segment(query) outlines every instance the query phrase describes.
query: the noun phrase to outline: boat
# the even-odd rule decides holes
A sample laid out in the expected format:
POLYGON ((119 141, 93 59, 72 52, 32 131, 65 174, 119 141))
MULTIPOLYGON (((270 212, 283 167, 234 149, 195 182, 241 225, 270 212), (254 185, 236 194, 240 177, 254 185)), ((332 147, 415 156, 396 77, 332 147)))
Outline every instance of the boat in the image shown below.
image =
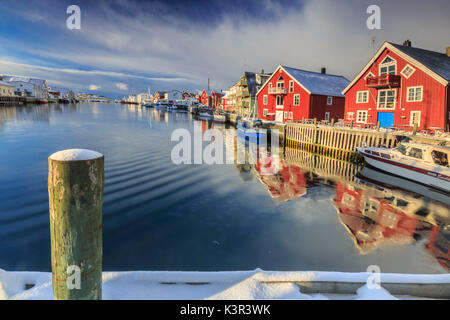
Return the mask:
POLYGON ((366 163, 375 168, 396 176, 400 177, 450 193, 450 170, 449 165, 450 151, 450 147, 420 143, 411 142, 401 142, 396 148, 370 147, 361 147, 357 148, 358 152, 363 156, 366 163))
POLYGON ((215 116, 211 113, 207 112, 199 112, 198 114, 199 118, 204 119, 213 119, 214 117, 215 116))
POLYGON ((237 126, 238 135, 244 136, 243 137, 247 140, 251 140, 255 141, 259 143, 267 140, 266 133, 265 131, 259 130, 261 126, 261 121, 259 120, 253 120, 251 121, 249 120, 242 119, 238 121, 237 126))
POLYGON ((224 123, 226 122, 226 118, 225 115, 215 114, 213 115, 214 119, 213 117, 214 122, 220 123, 224 123))

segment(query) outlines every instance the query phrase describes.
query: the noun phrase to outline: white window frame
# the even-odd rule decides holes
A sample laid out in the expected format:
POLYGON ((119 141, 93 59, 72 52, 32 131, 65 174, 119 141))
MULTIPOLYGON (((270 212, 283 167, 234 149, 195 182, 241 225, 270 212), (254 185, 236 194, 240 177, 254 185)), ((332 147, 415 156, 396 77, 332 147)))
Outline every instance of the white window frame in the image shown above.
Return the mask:
POLYGON ((350 120, 355 120, 354 117, 354 112, 347 112, 347 119, 350 120))
POLYGON ((263 98, 263 105, 267 105, 268 103, 268 95, 264 95, 263 98))
POLYGON ((289 113, 289 119, 291 119, 292 121, 293 117, 293 113, 291 110, 289 113))
POLYGON ((370 72, 363 78, 366 79, 370 76, 373 77, 375 77, 375 75, 371 72, 370 72))
POLYGON ((263 116, 265 116, 266 118, 268 111, 268 109, 263 109, 263 116))
POLYGON ((284 108, 284 98, 282 95, 277 95, 276 98, 276 108, 284 108), (281 99, 283 102, 282 104, 278 104, 278 100, 281 99))
MULTIPOLYGON (((384 89, 382 90, 378 90, 377 101, 377 110, 394 110, 396 109, 397 97, 397 90, 393 89, 384 89), (380 93, 383 92, 387 92, 389 91, 393 91, 394 93, 394 104, 393 108, 380 107, 380 93)), ((387 101, 387 93, 386 95, 386 103, 387 101)))
POLYGON ((330 119, 330 112, 325 112, 324 119, 324 120, 329 121, 330 119))
POLYGON ((295 81, 291 80, 289 82, 289 93, 293 93, 294 91, 294 82, 295 81))
POLYGON ((359 123, 367 123, 368 113, 368 111, 366 110, 357 110, 356 122, 359 123), (359 118, 360 118, 360 114, 365 114, 364 119, 364 121, 360 121, 359 118))
POLYGON ((409 102, 419 102, 423 101, 423 86, 415 86, 411 87, 407 87, 406 97, 406 101, 409 102), (420 100, 416 100, 416 92, 419 87, 421 90, 421 95, 420 100), (414 99, 412 100, 410 100, 409 95, 410 88, 414 90, 414 99))
POLYGON ((284 113, 284 119, 288 119, 288 113, 286 110, 284 113))
POLYGON ((410 79, 408 78, 412 76, 411 75, 417 70, 415 68, 408 64, 401 70, 403 71, 399 72, 407 79, 410 79), (407 68, 411 68, 412 70, 412 72, 408 75, 404 74, 404 72, 407 68))
POLYGON ((293 97, 293 105, 295 106, 299 106, 300 104, 300 94, 294 94, 293 97), (298 96, 298 101, 296 104, 296 99, 298 96))
POLYGON ((331 96, 327 96, 327 105, 332 105, 333 103, 333 97, 331 96))
MULTIPOLYGON (((383 67, 387 67, 388 70, 389 68, 389 66, 394 65, 395 67, 394 75, 395 74, 397 74, 397 63, 396 59, 395 59, 388 55, 387 55, 383 58, 382 62, 383 61, 388 57, 393 60, 393 61, 386 63, 383 64, 381 61, 379 65, 378 72, 379 76, 381 76, 381 68, 383 67)), ((387 74, 389 74, 388 72, 387 74)))
POLYGON ((417 114, 418 112, 418 120, 417 124, 419 128, 420 127, 421 117, 421 111, 411 111, 410 116, 410 126, 414 126, 413 119, 413 114, 415 113, 417 114))
POLYGON ((356 103, 368 103, 369 101, 369 91, 367 90, 363 90, 361 91, 357 91, 356 98, 356 103), (366 93, 366 97, 365 101, 360 101, 360 99, 359 101, 360 93, 363 94, 361 93, 366 93))

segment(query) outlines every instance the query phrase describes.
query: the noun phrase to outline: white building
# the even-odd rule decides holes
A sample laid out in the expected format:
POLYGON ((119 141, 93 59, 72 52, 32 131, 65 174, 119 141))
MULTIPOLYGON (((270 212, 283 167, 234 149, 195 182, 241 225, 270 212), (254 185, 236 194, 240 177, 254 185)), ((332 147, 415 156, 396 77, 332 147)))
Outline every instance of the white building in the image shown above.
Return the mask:
POLYGON ((14 96, 14 86, 6 82, 0 81, 0 96, 6 96, 11 97, 9 96, 14 96))
POLYGON ((15 76, 3 76, 3 81, 13 84, 16 92, 18 92, 22 95, 32 97, 39 99, 48 99, 48 88, 46 82, 46 80, 40 79, 31 78, 15 76))

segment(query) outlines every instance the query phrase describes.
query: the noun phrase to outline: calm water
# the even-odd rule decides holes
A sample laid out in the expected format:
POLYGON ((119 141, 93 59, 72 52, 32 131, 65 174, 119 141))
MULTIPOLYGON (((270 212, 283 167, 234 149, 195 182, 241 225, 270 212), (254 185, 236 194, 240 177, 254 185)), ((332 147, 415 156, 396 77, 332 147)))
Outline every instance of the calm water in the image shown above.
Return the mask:
MULTIPOLYGON (((438 194, 427 197, 381 185, 377 181, 373 172, 366 173, 371 179, 354 176, 357 169, 348 164, 288 149, 280 161, 279 171, 271 175, 261 174, 261 164, 195 165, 174 165, 171 161, 171 150, 177 144, 169 139, 174 129, 185 128, 192 131, 197 122, 190 115, 114 104, 82 104, 27 107, 0 107, 0 268, 10 270, 29 270, 50 271, 50 245, 47 184, 47 157, 55 151, 71 148, 88 148, 105 154, 105 183, 103 218, 104 270, 197 270, 201 271, 262 269, 269 270, 329 270, 363 272, 371 265, 378 265, 383 272, 426 273, 448 273, 450 239, 448 197, 438 194)), ((262 149, 258 156, 260 160, 269 155, 262 149)), ((200 125, 205 129, 214 125, 203 121, 200 125)), ((216 125, 222 132, 234 129, 216 125)), ((237 145, 239 141, 233 140, 226 143, 237 145)), ((382 175, 380 181, 391 181, 382 175)))

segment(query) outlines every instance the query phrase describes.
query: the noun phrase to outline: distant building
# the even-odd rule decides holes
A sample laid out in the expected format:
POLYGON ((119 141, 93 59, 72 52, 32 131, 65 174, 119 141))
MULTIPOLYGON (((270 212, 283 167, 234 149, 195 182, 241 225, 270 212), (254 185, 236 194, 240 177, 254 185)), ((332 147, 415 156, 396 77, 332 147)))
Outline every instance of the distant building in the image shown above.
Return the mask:
POLYGON ((226 93, 222 100, 223 109, 232 111, 233 112, 244 116, 257 117, 257 109, 258 107, 256 95, 258 91, 271 75, 269 74, 249 72, 245 72, 237 83, 224 92, 226 93))
POLYGON ((203 90, 199 98, 199 102, 204 106, 212 108, 220 108, 220 107, 222 103, 222 98, 225 94, 220 90, 213 90, 209 91, 205 90, 203 90))
POLYGON ((355 78, 342 92, 346 96, 345 111, 345 120, 360 123, 375 123, 379 121, 382 127, 393 127, 400 129, 412 130, 415 124, 421 129, 429 130, 450 131, 450 89, 449 85, 450 79, 450 47, 446 48, 446 53, 442 53, 411 47, 411 42, 407 41, 402 45, 385 42, 355 78))
POLYGON ((14 86, 6 82, 0 81, 0 96, 5 97, 5 96, 8 97, 14 96, 14 86))
POLYGON ((151 94, 147 93, 140 93, 142 94, 138 94, 136 98, 136 102, 139 104, 143 104, 150 103, 153 101, 153 96, 151 94))
POLYGON ((48 87, 45 80, 41 79, 32 78, 17 76, 3 76, 1 77, 4 82, 8 82, 14 85, 16 91, 25 96, 34 97, 34 98, 44 100, 48 98, 48 87), (25 88, 21 91, 21 87, 25 88), (24 84, 28 83, 28 85, 24 84))
POLYGON ((77 98, 79 101, 86 102, 110 102, 110 99, 102 95, 86 93, 78 93, 77 98))
POLYGON ((321 120, 344 119, 345 98, 341 91, 348 85, 349 81, 344 76, 326 74, 324 67, 320 73, 302 70, 284 66, 279 66, 259 90, 257 94, 258 106, 258 118, 266 120, 274 120, 278 122, 296 121, 300 121, 304 118, 321 120))
POLYGON ((169 96, 168 92, 162 91, 156 91, 154 94, 154 101, 155 103, 168 102, 169 98, 169 96))

